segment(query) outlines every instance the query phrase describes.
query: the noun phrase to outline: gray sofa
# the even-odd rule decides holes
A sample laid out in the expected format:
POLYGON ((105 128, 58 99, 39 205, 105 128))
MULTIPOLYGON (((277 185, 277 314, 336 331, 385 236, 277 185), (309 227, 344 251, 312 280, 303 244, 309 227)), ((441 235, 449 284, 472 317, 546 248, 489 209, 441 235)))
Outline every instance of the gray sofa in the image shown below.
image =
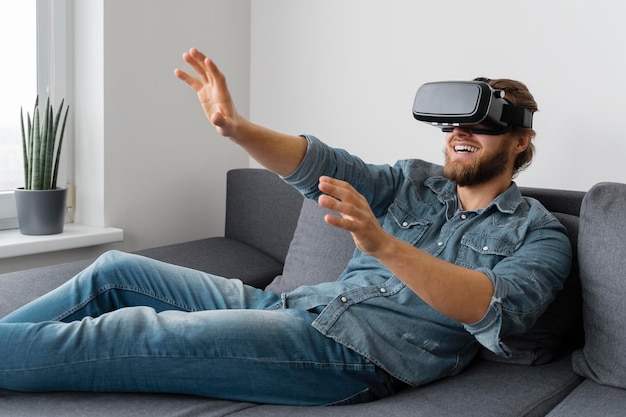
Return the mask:
MULTIPOLYGON (((574 191, 524 188, 523 193, 538 199, 566 225, 577 256, 565 289, 528 334, 508 338, 507 343, 514 353, 512 358, 504 360, 482 351, 471 365, 459 375, 416 388, 407 388, 393 397, 365 404, 333 407, 299 407, 251 404, 180 395, 108 393, 25 393, 0 390, 0 415, 17 416, 290 416, 478 416, 599 416, 626 415, 626 309, 622 301, 626 295, 625 265, 626 245, 626 184, 604 183, 595 186, 586 193, 574 191)), ((336 278, 355 248, 348 233, 327 226, 322 219, 324 210, 302 197, 273 174, 261 169, 230 170, 227 177, 227 210, 224 236, 141 251, 142 255, 244 281, 267 290, 280 292, 305 283, 311 284, 336 278)), ((0 275, 0 316, 59 285, 89 264, 90 260, 0 275)))

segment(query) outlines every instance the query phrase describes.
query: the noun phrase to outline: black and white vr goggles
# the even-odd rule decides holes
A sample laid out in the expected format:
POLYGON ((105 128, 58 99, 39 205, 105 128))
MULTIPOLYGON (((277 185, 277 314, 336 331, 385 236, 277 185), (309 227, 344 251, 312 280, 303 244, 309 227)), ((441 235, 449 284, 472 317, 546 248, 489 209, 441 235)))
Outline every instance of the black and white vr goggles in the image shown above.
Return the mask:
POLYGON ((497 135, 505 133, 513 126, 532 127, 533 112, 526 108, 514 106, 506 99, 504 91, 492 88, 486 81, 447 81, 427 83, 421 86, 416 93, 413 105, 413 116, 418 120, 440 128, 445 132, 450 132, 456 127, 464 127, 475 133, 482 134, 497 135))

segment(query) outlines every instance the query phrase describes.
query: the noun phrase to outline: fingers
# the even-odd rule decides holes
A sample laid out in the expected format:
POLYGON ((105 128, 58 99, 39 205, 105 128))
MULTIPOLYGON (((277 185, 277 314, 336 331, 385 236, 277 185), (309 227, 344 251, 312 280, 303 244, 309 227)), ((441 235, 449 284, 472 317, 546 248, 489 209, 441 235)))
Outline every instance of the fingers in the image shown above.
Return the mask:
POLYGON ((370 254, 374 253, 380 246, 386 233, 379 223, 371 209, 366 198, 347 182, 327 177, 321 177, 319 181, 319 189, 326 194, 320 196, 318 201, 321 206, 337 212, 340 215, 326 214, 324 219, 327 224, 349 231, 356 245, 363 253, 370 254))
POLYGON ((182 70, 178 69, 175 70, 175 75, 180 79, 192 87, 196 92, 205 85, 219 83, 223 82, 224 77, 218 69, 214 62, 208 58, 201 52, 195 48, 191 48, 190 51, 183 54, 183 60, 192 67, 197 74, 197 78, 182 70))
POLYGON ((195 59, 201 62, 203 62, 207 57, 201 52, 196 48, 191 48, 189 52, 190 55, 195 59))
POLYGON ((369 205, 364 197, 353 188, 349 183, 328 177, 320 177, 319 188, 325 195, 319 197, 318 202, 321 206, 340 213, 344 219, 355 220, 365 216, 365 213, 370 213, 369 205))
POLYGON ((195 48, 191 48, 189 52, 183 54, 183 60, 193 68, 200 77, 203 83, 205 84, 209 82, 209 75, 206 67, 204 63, 207 57, 195 48))
POLYGON ((178 78, 193 88, 196 92, 202 87, 202 83, 197 79, 191 76, 184 71, 180 70, 181 69, 176 69, 174 73, 175 73, 176 77, 178 78))
POLYGON ((330 196, 326 195, 321 195, 318 200, 318 204, 322 207, 324 207, 338 214, 326 214, 324 217, 324 221, 329 225, 346 230, 353 233, 356 229, 355 217, 346 213, 346 210, 341 207, 341 202, 330 196))
POLYGON ((322 192, 342 201, 350 199, 360 195, 349 183, 326 176, 322 176, 319 180, 319 188, 322 192))
POLYGON ((203 62, 207 72, 208 77, 208 82, 213 84, 220 89, 227 89, 226 80, 225 76, 222 73, 218 68, 216 64, 209 58, 205 58, 203 62))

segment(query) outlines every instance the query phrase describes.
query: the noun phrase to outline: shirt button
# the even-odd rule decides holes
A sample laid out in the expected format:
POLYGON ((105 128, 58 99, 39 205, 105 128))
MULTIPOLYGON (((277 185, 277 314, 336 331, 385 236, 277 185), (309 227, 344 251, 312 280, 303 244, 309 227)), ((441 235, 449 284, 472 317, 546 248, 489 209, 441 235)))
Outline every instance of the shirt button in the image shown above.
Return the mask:
POLYGON ((441 247, 441 245, 442 247, 444 243, 442 241, 438 241, 440 242, 437 242, 437 245, 441 247))
POLYGON ((387 292, 385 288, 381 288, 378 290, 382 293, 386 293, 387 292))
POLYGON ((460 218, 463 220, 466 220, 467 219, 467 215, 465 214, 461 214, 460 218))
POLYGON ((405 221, 403 223, 402 221, 402 226, 404 227, 408 227, 409 223, 405 221))
POLYGON ((343 296, 339 299, 344 303, 345 303, 349 300, 344 296, 343 296))
POLYGON ((487 246, 485 246, 481 249, 486 252, 487 251, 489 250, 489 247, 487 246))

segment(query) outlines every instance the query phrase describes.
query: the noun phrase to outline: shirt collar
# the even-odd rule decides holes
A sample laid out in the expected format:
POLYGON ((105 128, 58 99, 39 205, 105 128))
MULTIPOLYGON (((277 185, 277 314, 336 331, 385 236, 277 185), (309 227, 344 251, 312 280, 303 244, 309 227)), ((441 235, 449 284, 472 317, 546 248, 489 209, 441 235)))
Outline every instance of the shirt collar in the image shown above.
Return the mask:
MULTIPOLYGON (((480 211, 484 211, 490 209, 493 205, 502 213, 510 214, 514 213, 521 202, 523 198, 515 182, 512 182, 510 187, 498 196, 486 207, 480 211)), ((436 194, 438 199, 441 203, 450 205, 457 200, 456 184, 445 177, 439 176, 429 178, 425 181, 425 185, 431 189, 436 194)))

